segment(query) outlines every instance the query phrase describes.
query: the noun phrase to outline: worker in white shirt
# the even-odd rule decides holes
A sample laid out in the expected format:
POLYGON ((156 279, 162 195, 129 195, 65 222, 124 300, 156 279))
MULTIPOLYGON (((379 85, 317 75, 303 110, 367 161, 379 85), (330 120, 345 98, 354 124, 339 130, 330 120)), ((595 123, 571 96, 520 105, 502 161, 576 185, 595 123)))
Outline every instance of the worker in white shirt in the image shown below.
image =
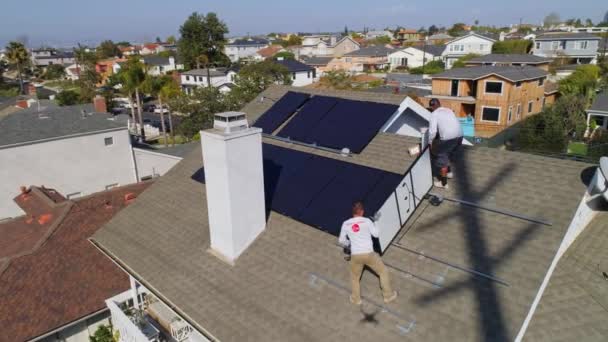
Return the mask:
POLYGON ((359 202, 353 203, 352 213, 353 217, 343 223, 339 238, 339 243, 343 246, 350 246, 351 254, 350 263, 352 290, 350 301, 354 304, 361 305, 360 288, 360 280, 364 266, 371 268, 379 276, 385 304, 391 302, 397 298, 397 292, 392 290, 389 274, 379 255, 374 252, 373 246, 372 237, 378 237, 378 230, 373 221, 363 216, 365 212, 363 203, 359 202))
POLYGON ((437 178, 434 182, 433 186, 448 189, 447 179, 453 177, 450 164, 454 157, 455 153, 462 144, 463 138, 463 133, 461 125, 454 112, 450 108, 441 107, 439 99, 433 98, 428 102, 432 111, 429 132, 429 145, 431 145, 431 151, 433 162, 433 173, 437 178))

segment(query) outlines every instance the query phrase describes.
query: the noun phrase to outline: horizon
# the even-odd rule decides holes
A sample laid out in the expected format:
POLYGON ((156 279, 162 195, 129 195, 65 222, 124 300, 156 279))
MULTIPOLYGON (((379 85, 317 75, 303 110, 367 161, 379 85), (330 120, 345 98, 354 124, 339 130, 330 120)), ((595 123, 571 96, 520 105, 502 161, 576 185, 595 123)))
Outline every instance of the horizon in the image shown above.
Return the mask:
POLYGON ((51 3, 45 2, 25 11, 21 10, 22 3, 15 0, 10 0, 4 5, 0 20, 5 26, 0 34, 0 46, 4 47, 8 42, 14 40, 25 41, 29 48, 47 46, 60 48, 74 46, 79 43, 93 47, 103 40, 126 41, 139 43, 152 42, 159 36, 163 41, 172 34, 179 39, 179 27, 192 12, 206 13, 214 12, 227 24, 230 31, 228 37, 248 35, 263 35, 272 32, 342 32, 345 26, 354 31, 361 31, 365 27, 378 30, 400 26, 416 29, 432 25, 449 27, 457 22, 472 24, 479 19, 479 25, 502 27, 520 23, 540 24, 543 18, 551 12, 557 12, 563 20, 573 18, 590 19, 595 23, 601 21, 607 8, 599 8, 599 1, 585 0, 573 4, 564 0, 531 2, 515 0, 505 4, 494 4, 490 7, 480 0, 470 0, 463 3, 454 3, 443 0, 434 2, 387 0, 382 7, 369 8, 369 2, 360 0, 325 3, 315 0, 305 3, 291 3, 286 6, 276 0, 266 0, 263 4, 237 0, 227 3, 219 3, 203 6, 192 0, 188 0, 175 4, 167 11, 160 0, 121 2, 117 0, 109 0, 103 3, 110 11, 98 11, 92 17, 83 15, 82 4, 72 0, 58 0, 51 3), (72 25, 56 25, 57 22, 72 22, 72 25), (314 13, 309 19, 304 14, 309 12, 314 13))

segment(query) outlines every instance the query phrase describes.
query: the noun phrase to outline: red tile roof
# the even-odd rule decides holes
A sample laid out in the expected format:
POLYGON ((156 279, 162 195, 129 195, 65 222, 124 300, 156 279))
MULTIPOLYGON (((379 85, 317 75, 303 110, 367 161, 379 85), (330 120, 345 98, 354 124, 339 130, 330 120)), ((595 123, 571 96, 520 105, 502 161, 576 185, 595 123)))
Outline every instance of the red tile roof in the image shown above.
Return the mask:
POLYGON ((0 324, 3 328, 0 338, 1 342, 29 340, 105 308, 105 300, 129 288, 128 276, 91 244, 87 239, 125 206, 125 195, 132 193, 139 195, 150 183, 140 183, 95 194, 76 201, 67 200, 52 190, 32 187, 29 192, 18 196, 15 200, 26 212, 25 216, 0 224, 0 324))

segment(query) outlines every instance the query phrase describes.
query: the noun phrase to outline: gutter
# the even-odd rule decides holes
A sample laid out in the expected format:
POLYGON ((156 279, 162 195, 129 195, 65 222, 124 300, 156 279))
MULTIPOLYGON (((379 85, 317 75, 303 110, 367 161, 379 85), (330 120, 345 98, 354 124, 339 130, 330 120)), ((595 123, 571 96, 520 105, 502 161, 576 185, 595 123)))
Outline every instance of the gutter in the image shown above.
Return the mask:
POLYGON ((104 308, 82 317, 78 319, 61 326, 43 334, 28 340, 27 341, 27 342, 31 342, 38 341, 45 338, 58 332, 66 329, 84 321, 95 316, 110 310, 106 307, 104 307, 104 308))
POLYGON ((78 137, 98 134, 111 132, 123 130, 127 130, 127 126, 123 127, 119 127, 115 128, 96 131, 92 131, 88 132, 61 136, 30 141, 3 145, 0 146, 0 150, 9 148, 35 144, 45 142, 65 139, 78 137))

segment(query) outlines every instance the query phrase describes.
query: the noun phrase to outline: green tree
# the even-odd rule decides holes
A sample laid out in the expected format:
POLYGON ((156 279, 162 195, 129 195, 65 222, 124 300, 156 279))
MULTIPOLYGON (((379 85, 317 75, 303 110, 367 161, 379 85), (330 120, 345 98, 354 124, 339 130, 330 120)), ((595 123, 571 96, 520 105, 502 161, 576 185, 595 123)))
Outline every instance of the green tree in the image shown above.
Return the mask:
POLYGON ((391 42, 391 38, 387 36, 379 36, 381 37, 377 37, 369 42, 370 44, 375 45, 383 45, 390 44, 391 42))
POLYGON ((465 67, 466 63, 466 62, 475 57, 478 57, 479 55, 472 53, 470 53, 459 58, 453 63, 452 68, 458 68, 465 67))
POLYGON ((96 93, 96 87, 100 80, 99 74, 96 71, 97 55, 89 50, 85 47, 79 44, 78 47, 74 49, 74 53, 79 77, 77 83, 80 89, 80 98, 82 102, 91 102, 96 93))
POLYGON ((20 84, 20 93, 22 94, 24 93, 23 78, 23 70, 25 66, 29 59, 29 54, 27 50, 23 44, 15 41, 11 41, 6 47, 6 55, 9 63, 17 67, 20 84))
POLYGON ((117 57, 121 56, 121 52, 117 44, 116 44, 111 40, 105 40, 100 43, 96 50, 99 59, 103 59, 117 57))
POLYGON ((571 75, 560 81, 559 86, 560 93, 563 95, 569 95, 582 96, 590 100, 593 95, 598 83, 601 69, 596 65, 587 64, 589 65, 580 65, 571 75))
POLYGON ((492 53, 501 54, 525 54, 529 53, 530 49, 531 49, 533 44, 531 40, 506 40, 502 41, 498 41, 493 44, 492 49, 492 53))
POLYGON ((58 105, 61 106, 67 106, 74 105, 78 103, 79 103, 79 94, 76 92, 72 90, 63 90, 56 95, 55 99, 58 105))
POLYGON ((45 80, 54 80, 63 78, 65 75, 65 67, 62 65, 58 64, 54 64, 48 66, 43 76, 45 80))
POLYGON ((273 56, 273 59, 277 60, 280 58, 282 58, 286 60, 295 60, 295 54, 289 51, 282 51, 277 53, 273 56))
POLYGON ((422 67, 413 68, 409 70, 411 74, 436 74, 444 71, 445 70, 445 66, 443 62, 444 61, 436 60, 435 61, 431 61, 427 63, 424 67, 420 66, 422 67))
POLYGON ((293 34, 288 38, 287 42, 288 46, 294 46, 301 45, 302 43, 302 39, 300 36, 293 34))
POLYGON ((545 27, 549 27, 557 25, 561 23, 561 19, 558 13, 554 12, 551 12, 551 13, 544 17, 543 24, 545 27))
POLYGON ((353 81, 352 76, 343 70, 332 70, 325 73, 325 76, 323 76, 321 82, 330 88, 343 90, 346 89, 351 89, 353 81))
POLYGON ((90 342, 115 342, 116 340, 113 335, 110 327, 105 325, 100 325, 95 332, 94 335, 89 337, 90 342))
POLYGON ((166 42, 169 44, 175 44, 177 41, 174 35, 171 35, 166 38, 166 42))
MULTIPOLYGON (((175 81, 171 79, 170 81, 165 83, 160 90, 158 97, 159 97, 159 101, 162 101, 167 104, 168 112, 167 111, 169 122, 169 128, 171 139, 171 143, 173 147, 175 141, 174 134, 174 129, 172 117, 172 110, 179 108, 178 101, 171 101, 174 99, 179 99, 183 94, 179 86, 175 81)), ((165 140, 166 142, 166 135, 165 140)))
POLYGON ((286 67, 272 61, 269 60, 260 62, 248 64, 242 67, 237 76, 237 87, 247 87, 250 91, 258 93, 263 91, 273 84, 279 84, 290 85, 292 82, 291 75, 286 67))
POLYGON ((207 129, 212 127, 213 120, 213 116, 215 113, 222 112, 227 110, 227 103, 225 100, 225 96, 216 87, 199 87, 194 89, 193 94, 189 97, 190 102, 188 106, 189 115, 182 119, 177 129, 181 135, 191 138, 197 134, 201 130, 207 129))
POLYGON ((219 19, 216 14, 211 12, 205 15, 194 12, 188 18, 180 28, 180 38, 178 44, 178 51, 185 64, 188 68, 193 68, 197 65, 199 56, 206 55, 211 63, 216 63, 225 62, 225 57, 223 54, 224 46, 226 42, 225 35, 229 32, 226 24, 219 19))
POLYGON ((163 134, 165 146, 166 147, 168 146, 167 131, 165 123, 164 111, 165 109, 164 100, 166 100, 164 97, 160 96, 162 89, 169 83, 174 81, 170 76, 164 75, 166 76, 147 76, 142 85, 142 91, 153 96, 157 97, 160 109, 161 129, 163 134))
POLYGON ((462 23, 456 23, 449 29, 448 30, 448 34, 455 37, 455 36, 459 36, 462 35, 465 30, 466 24, 462 23))
POLYGON ((117 42, 116 45, 120 47, 127 47, 131 46, 131 43, 127 41, 119 41, 121 42, 117 42))
POLYGON ((352 38, 354 39, 358 39, 363 38, 360 34, 356 32, 352 32, 351 35, 352 38))
POLYGON ((593 27, 594 25, 593 21, 589 18, 588 17, 585 21, 585 26, 588 27, 593 27))
MULTIPOLYGON (((145 141, 145 133, 143 125, 143 120, 141 108, 140 91, 146 77, 144 66, 137 56, 131 56, 123 66, 119 73, 119 78, 124 89, 123 91, 129 94, 135 94, 137 111, 140 128, 140 141, 145 141)), ((133 110, 132 96, 129 96, 130 103, 132 110, 132 115, 134 115, 133 110)))
POLYGON ((429 26, 428 30, 428 34, 431 35, 432 35, 436 34, 439 30, 437 26, 436 25, 433 25, 429 26))
POLYGON ((156 43, 158 44, 162 43, 162 41, 160 37, 158 35, 155 40, 156 43))

